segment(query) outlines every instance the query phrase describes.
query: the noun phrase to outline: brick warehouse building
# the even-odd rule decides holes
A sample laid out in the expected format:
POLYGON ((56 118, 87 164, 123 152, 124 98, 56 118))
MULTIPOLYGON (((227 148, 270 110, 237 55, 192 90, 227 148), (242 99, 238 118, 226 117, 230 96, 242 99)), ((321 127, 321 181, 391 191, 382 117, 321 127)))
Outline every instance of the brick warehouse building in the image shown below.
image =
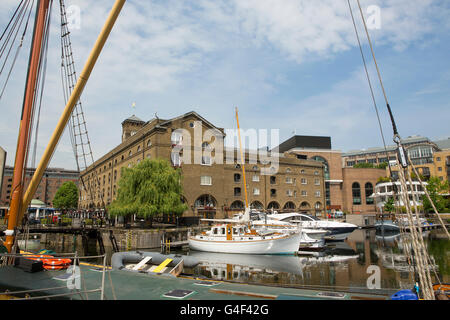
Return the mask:
MULTIPOLYGON (((224 129, 215 126, 195 112, 190 112, 175 118, 166 120, 156 118, 146 122, 134 116, 122 121, 122 142, 81 173, 86 185, 87 191, 82 186, 80 204, 82 209, 101 208, 103 199, 106 205, 112 202, 116 197, 122 167, 130 167, 145 159, 163 158, 171 161, 173 165, 181 167, 183 190, 182 198, 189 208, 182 216, 189 217, 200 217, 217 218, 228 217, 244 208, 244 190, 239 148, 225 148, 223 143, 224 129), (200 149, 193 143, 197 126, 201 126, 201 133, 212 129, 218 136, 202 139, 200 149), (177 145, 183 145, 182 155, 192 150, 189 164, 172 155, 172 148, 177 145), (201 163, 193 161, 197 150, 203 151, 210 150, 210 156, 217 160, 213 164, 209 156, 201 156, 201 163), (177 129, 184 129, 190 137, 178 137, 177 129), (223 149, 223 154, 217 151, 223 149), (99 183, 95 182, 97 175, 99 183)), ((245 164, 248 198, 251 208, 282 210, 293 210, 307 212, 313 214, 323 214, 325 207, 324 165, 318 161, 299 159, 294 155, 286 153, 277 153, 278 163, 276 169, 271 162, 258 157, 257 162, 249 163, 253 153, 245 150, 245 164)))
MULTIPOLYGON (((58 168, 48 168, 45 173, 33 197, 45 203, 49 207, 53 207, 53 200, 57 190, 64 182, 71 181, 78 185, 79 172, 75 170, 69 170, 58 168)), ((13 167, 7 165, 4 170, 4 174, 2 184, 0 200, 0 207, 6 208, 10 205, 12 189, 13 167)), ((35 169, 31 168, 27 168, 25 174, 24 182, 25 188, 25 191, 28 186, 34 173, 35 169)))

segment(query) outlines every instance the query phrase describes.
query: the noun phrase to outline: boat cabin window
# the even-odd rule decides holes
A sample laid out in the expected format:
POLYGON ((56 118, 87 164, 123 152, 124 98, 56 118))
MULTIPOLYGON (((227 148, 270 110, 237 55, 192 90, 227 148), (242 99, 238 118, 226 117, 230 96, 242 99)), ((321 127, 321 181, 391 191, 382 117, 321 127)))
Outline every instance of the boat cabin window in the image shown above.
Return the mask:
POLYGON ((290 222, 295 220, 296 221, 300 221, 301 219, 301 217, 297 216, 291 216, 287 217, 281 220, 282 221, 286 222, 290 222))
POLYGON ((225 232, 225 228, 221 228, 221 234, 223 235, 227 234, 225 232))
POLYGON ((213 228, 213 234, 216 235, 218 234, 218 228, 213 228))
POLYGON ((301 220, 304 221, 312 221, 313 219, 311 217, 307 216, 301 216, 301 220))

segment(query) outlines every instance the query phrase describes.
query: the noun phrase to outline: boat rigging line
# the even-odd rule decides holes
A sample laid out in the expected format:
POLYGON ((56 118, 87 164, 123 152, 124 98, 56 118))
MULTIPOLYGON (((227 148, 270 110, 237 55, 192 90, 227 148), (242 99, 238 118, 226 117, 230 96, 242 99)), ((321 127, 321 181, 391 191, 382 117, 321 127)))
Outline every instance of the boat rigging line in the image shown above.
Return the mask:
MULTIPOLYGON (((33 105, 33 113, 32 120, 35 124, 34 144, 31 165, 34 169, 36 161, 37 145, 40 117, 41 112, 43 95, 45 84, 46 75, 47 67, 48 45, 49 40, 50 28, 51 17, 52 7, 53 0, 51 0, 49 8, 49 13, 46 20, 44 30, 44 38, 42 46, 42 51, 43 53, 40 58, 39 65, 37 90, 39 91, 39 100, 38 111, 36 120, 34 120, 34 115, 37 103, 37 98, 38 94, 35 95, 33 105)), ((30 135, 33 133, 30 131, 30 135)), ((31 141, 31 135, 30 138, 31 141)))
MULTIPOLYGON (((68 122, 69 134, 76 162, 78 172, 86 170, 94 161, 92 150, 87 128, 81 100, 78 100, 71 115, 68 122)), ((67 102, 77 82, 77 78, 70 34, 67 18, 64 0, 59 0, 60 5, 61 27, 61 79, 65 104, 67 102)), ((104 196, 100 189, 100 178, 95 170, 93 172, 93 183, 88 182, 87 187, 84 179, 80 174, 80 179, 82 189, 87 191, 90 205, 94 203, 94 196, 97 192, 100 197, 103 209, 106 211, 106 206, 104 200, 104 196)), ((78 195, 81 197, 81 190, 78 195)))
MULTIPOLYGON (((425 246, 419 217, 417 204, 413 193, 413 201, 415 212, 415 217, 413 217, 411 205, 407 191, 407 179, 410 185, 412 191, 412 183, 411 172, 407 169, 412 164, 406 153, 402 143, 388 99, 381 75, 380 69, 378 65, 362 8, 359 0, 356 0, 364 27, 379 81, 390 118, 393 131, 393 139, 397 146, 397 151, 398 155, 396 159, 399 170, 399 180, 401 185, 401 189, 400 193, 398 192, 389 162, 388 165, 393 184, 394 200, 395 202, 395 195, 399 195, 406 208, 406 212, 407 220, 410 226, 413 252, 410 257, 415 259, 415 264, 419 280, 421 285, 420 289, 423 295, 426 300, 433 300, 435 299, 430 272, 430 265, 431 259, 425 246)), ((347 0, 356 34, 367 77, 379 123, 385 149, 387 155, 387 150, 374 94, 368 71, 367 66, 353 13, 351 5, 349 0, 347 0)), ((419 180, 425 192, 427 192, 421 180, 419 180)), ((440 281, 436 273, 435 271, 436 278, 440 281)), ((447 231, 444 224, 443 228, 447 231)), ((416 174, 418 172, 413 168, 416 174)), ((436 212, 439 218, 439 214, 436 212)))
POLYGON ((7 53, 0 69, 0 77, 7 63, 16 39, 28 10, 28 16, 26 20, 25 26, 21 37, 19 45, 17 48, 3 86, 0 92, 0 100, 2 98, 8 83, 23 44, 28 27, 28 25, 34 2, 34 0, 30 7, 29 12, 28 9, 31 0, 27 0, 25 4, 22 7, 23 1, 22 0, 17 8, 14 13, 11 19, 0 37, 0 44, 3 39, 12 22, 13 24, 11 29, 10 29, 4 42, 0 48, 0 62, 4 54, 6 49, 11 39, 12 34, 16 33, 15 34, 9 48, 8 53, 7 53))

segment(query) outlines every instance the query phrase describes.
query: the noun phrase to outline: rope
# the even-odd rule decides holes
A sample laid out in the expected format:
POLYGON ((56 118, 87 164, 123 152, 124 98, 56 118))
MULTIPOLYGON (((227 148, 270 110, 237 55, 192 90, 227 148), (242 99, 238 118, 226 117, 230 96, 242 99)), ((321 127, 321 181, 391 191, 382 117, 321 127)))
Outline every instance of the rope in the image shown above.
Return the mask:
MULTIPOLYGON (((14 24, 13 29, 11 29, 8 38, 2 46, 2 52, 8 44, 10 37, 16 26, 18 21, 20 20, 20 23, 10 47, 10 48, 3 64, 0 71, 0 76, 5 68, 7 62, 14 43, 24 19, 29 4, 28 0, 27 1, 26 5, 21 9, 18 17, 14 24)), ((11 65, 0 95, 0 101, 5 91, 5 90, 10 78, 13 69, 14 69, 18 56, 23 45, 23 43, 26 33, 32 10, 33 3, 30 8, 23 33, 18 48, 17 48, 11 65)), ((4 31, 0 39, 1 40, 9 27, 10 24, 17 12, 19 8, 18 6, 10 22, 4 31)), ((0 53, 0 58, 4 54, 0 53)))
POLYGON ((427 197, 430 202, 437 217, 443 229, 446 233, 448 238, 450 239, 450 235, 434 203, 432 200, 426 187, 420 178, 420 176, 412 162, 410 160, 410 164, 413 169, 414 172, 427 197))
POLYGON ((0 37, 0 41, 2 40, 7 30, 14 19, 14 18, 16 15, 19 9, 22 5, 24 0, 21 0, 21 1, 15 11, 12 17, 8 23, 5 29, 0 37))
POLYGON ((44 40, 42 46, 43 50, 43 54, 40 58, 39 76, 41 76, 41 84, 39 101, 38 112, 35 127, 35 136, 34 149, 32 158, 31 167, 35 167, 37 148, 37 144, 39 128, 41 109, 46 76, 47 66, 48 46, 49 38, 51 17, 52 7, 52 0, 49 7, 49 11, 45 26, 44 40))
MULTIPOLYGON (((422 235, 418 236, 411 211, 411 205, 410 207, 409 197, 404 194, 407 193, 407 187, 405 177, 405 173, 406 169, 400 169, 399 174, 402 191, 400 194, 402 198, 402 200, 406 207, 407 218, 410 226, 410 232, 412 240, 412 243, 417 263, 417 268, 419 276, 421 287, 422 292, 425 300, 435 300, 434 294, 432 286, 431 280, 426 272, 429 268, 426 260, 424 256, 426 250, 423 243, 423 239, 422 235)), ((420 224, 419 227, 419 234, 421 231, 420 224)))
MULTIPOLYGON (((86 121, 80 99, 76 104, 69 120, 69 125, 70 137, 78 171, 86 170, 89 166, 88 161, 86 156, 90 156, 90 164, 94 163, 94 159, 86 125, 86 121), (84 165, 80 165, 80 158, 82 158, 84 165), (78 151, 80 147, 81 152, 78 151)), ((61 26, 61 77, 63 88, 64 99, 66 103, 70 96, 73 89, 77 82, 75 66, 70 38, 70 32, 68 26, 64 0, 59 0, 60 4, 61 26)), ((103 194, 100 190, 100 179, 97 172, 93 170, 95 185, 90 183, 86 186, 85 179, 80 176, 80 181, 83 188, 90 197, 90 204, 94 204, 95 187, 98 187, 98 191, 102 204, 106 214, 106 207, 103 194)), ((79 194, 81 198, 81 189, 79 194)))
MULTIPOLYGON (((413 200, 418 230, 417 232, 412 213, 411 205, 407 191, 406 176, 409 181, 411 188, 413 187, 412 183, 411 174, 408 169, 408 161, 404 151, 391 108, 387 96, 381 75, 380 69, 378 65, 362 8, 359 0, 357 1, 358 6, 366 34, 384 98, 391 121, 394 135, 393 140, 397 145, 401 159, 397 158, 397 164, 399 168, 399 177, 401 188, 400 196, 406 208, 406 214, 409 225, 412 242, 412 247, 414 251, 410 256, 411 258, 415 257, 418 275, 422 288, 421 288, 425 299, 430 300, 435 300, 429 267, 430 258, 428 254, 423 240, 423 236, 418 213, 418 208, 415 199, 415 195, 413 192, 413 200), (400 160, 403 162, 400 165, 400 160)), ((381 134, 385 145, 386 156, 388 155, 381 124, 372 86, 367 68, 367 64, 364 56, 351 5, 349 0, 347 0, 359 46, 372 96, 380 127, 381 134)), ((393 193, 395 202, 395 196, 398 192, 395 182, 393 181, 393 193)), ((389 166, 391 181, 394 179, 390 165, 389 166)), ((403 222, 399 221, 400 230, 403 232, 403 222)))
POLYGON ((366 22, 361 5, 359 0, 357 0, 358 5, 364 27, 370 47, 372 55, 377 72, 379 80, 382 90, 383 94, 391 121, 393 129, 394 135, 394 137, 398 136, 398 132, 391 108, 388 101, 386 92, 383 83, 380 70, 376 59, 371 39, 368 30, 366 22))
POLYGON ((378 108, 376 101, 372 84, 369 74, 366 61, 362 47, 358 30, 356 24, 354 16, 352 6, 351 8, 350 0, 347 0, 352 20, 355 32, 359 47, 365 71, 373 102, 381 135, 389 170, 391 179, 391 181, 393 177, 392 170, 389 164, 389 156, 382 126, 378 108))

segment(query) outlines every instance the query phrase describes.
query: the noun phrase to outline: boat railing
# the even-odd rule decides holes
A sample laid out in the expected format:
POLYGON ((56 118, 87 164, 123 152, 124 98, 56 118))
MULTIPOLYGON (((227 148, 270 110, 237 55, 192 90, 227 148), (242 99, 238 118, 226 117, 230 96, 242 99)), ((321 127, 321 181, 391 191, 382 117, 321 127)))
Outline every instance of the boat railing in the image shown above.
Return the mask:
MULTIPOLYGON (((27 290, 15 291, 6 290, 5 292, 0 292, 0 296, 10 296, 15 297, 15 295, 25 295, 25 298, 15 298, 15 300, 33 300, 66 297, 77 295, 79 295, 82 299, 89 300, 88 295, 90 293, 100 292, 100 300, 105 300, 105 279, 107 267, 106 262, 106 254, 94 256, 80 256, 76 253, 62 253, 52 254, 51 260, 60 258, 73 259, 71 271, 73 275, 67 279, 66 286, 62 286, 27 290), (101 271, 101 283, 100 287, 91 289, 86 289, 86 286, 81 268, 76 268, 76 266, 85 264, 79 260, 86 259, 97 259, 102 257, 103 264, 97 266, 101 271), (72 292, 34 296, 31 296, 32 293, 46 292, 56 290, 60 290, 63 289, 70 289, 72 292), (78 277, 83 285, 83 291, 81 288, 81 284, 77 289, 76 280, 78 277)), ((25 257, 40 254, 30 253, 0 253, 0 260, 4 260, 0 265, 2 267, 13 264, 15 259, 21 257, 25 257)), ((111 277, 109 274, 111 287, 114 298, 115 299, 114 289, 112 283, 111 277)))

